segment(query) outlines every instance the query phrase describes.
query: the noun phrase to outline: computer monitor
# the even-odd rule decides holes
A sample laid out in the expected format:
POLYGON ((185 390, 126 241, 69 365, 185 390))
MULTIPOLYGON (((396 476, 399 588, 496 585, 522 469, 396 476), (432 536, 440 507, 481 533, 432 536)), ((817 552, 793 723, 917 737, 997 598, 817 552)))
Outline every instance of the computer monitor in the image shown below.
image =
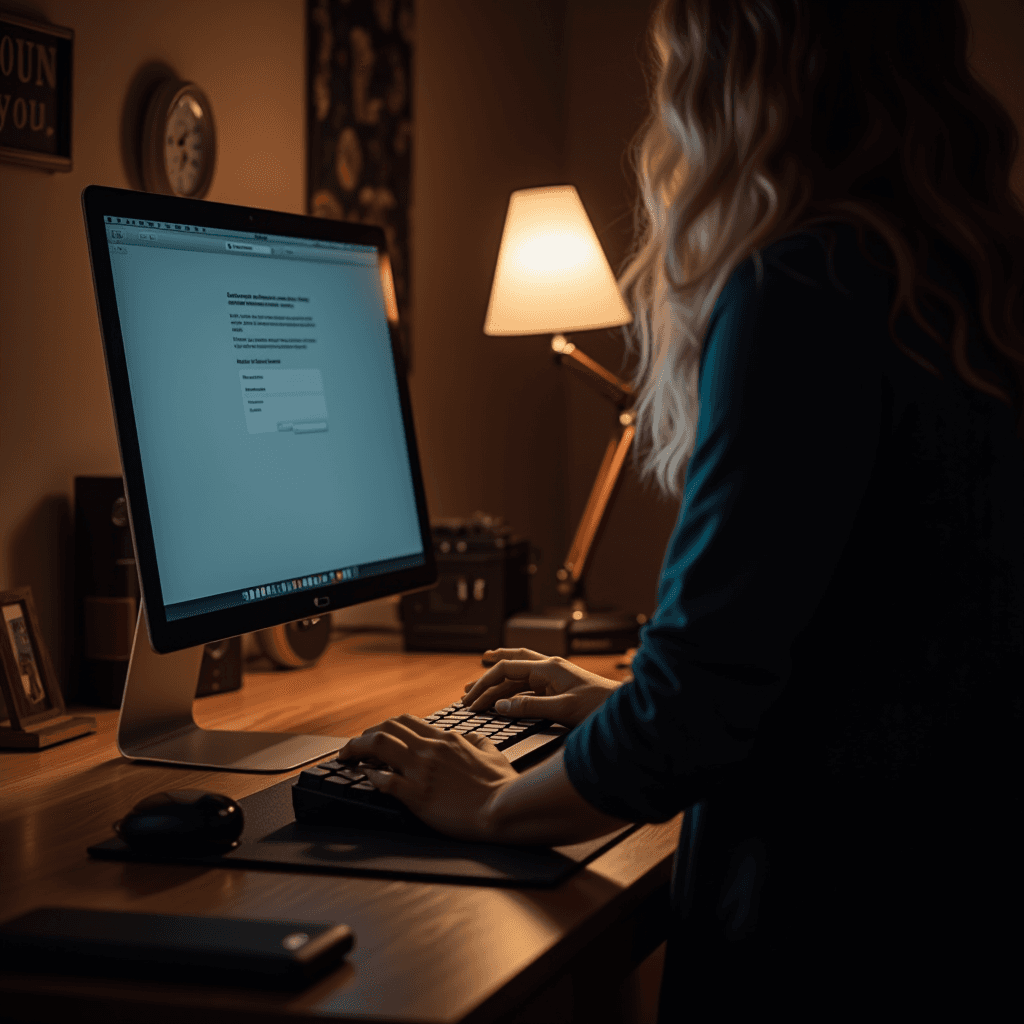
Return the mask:
POLYGON ((434 583, 436 573, 409 399, 396 333, 397 313, 384 235, 381 228, 93 186, 83 191, 83 210, 143 601, 117 730, 119 748, 126 757, 245 771, 282 771, 328 755, 345 738, 202 730, 191 710, 203 644, 434 583))

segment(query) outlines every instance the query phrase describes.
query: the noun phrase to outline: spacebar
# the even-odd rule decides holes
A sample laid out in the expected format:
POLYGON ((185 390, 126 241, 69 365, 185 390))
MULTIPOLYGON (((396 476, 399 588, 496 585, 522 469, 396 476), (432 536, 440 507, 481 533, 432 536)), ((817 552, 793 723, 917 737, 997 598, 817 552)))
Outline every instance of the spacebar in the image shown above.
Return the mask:
POLYGON ((518 762, 526 760, 532 763, 552 753, 563 743, 568 730, 563 730, 559 732, 545 732, 532 734, 503 749, 501 753, 516 767, 518 762))

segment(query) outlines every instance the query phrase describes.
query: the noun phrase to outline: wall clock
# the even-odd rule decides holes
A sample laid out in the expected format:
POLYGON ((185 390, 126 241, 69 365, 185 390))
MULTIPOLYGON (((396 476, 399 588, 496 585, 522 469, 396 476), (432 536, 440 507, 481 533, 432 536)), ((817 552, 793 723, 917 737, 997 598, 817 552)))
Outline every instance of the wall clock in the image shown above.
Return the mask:
POLYGON ((139 163, 143 186, 149 191, 192 198, 203 198, 211 185, 216 157, 216 136, 212 109, 206 96, 196 84, 169 78, 158 85, 147 104, 139 139, 139 163))

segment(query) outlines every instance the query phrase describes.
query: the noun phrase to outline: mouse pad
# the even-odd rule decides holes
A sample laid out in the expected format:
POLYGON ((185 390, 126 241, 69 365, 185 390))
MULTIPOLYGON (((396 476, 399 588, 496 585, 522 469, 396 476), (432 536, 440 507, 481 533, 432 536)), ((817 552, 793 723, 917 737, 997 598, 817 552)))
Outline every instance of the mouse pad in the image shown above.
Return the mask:
POLYGON ((239 847, 225 855, 196 858, 143 856, 133 852, 117 837, 88 848, 93 858, 140 862, 179 863, 397 878, 468 882, 488 885, 540 887, 557 885, 590 860, 639 827, 634 824, 599 839, 557 848, 512 846, 468 842, 433 833, 425 836, 296 823, 291 800, 292 778, 238 800, 246 820, 239 847))

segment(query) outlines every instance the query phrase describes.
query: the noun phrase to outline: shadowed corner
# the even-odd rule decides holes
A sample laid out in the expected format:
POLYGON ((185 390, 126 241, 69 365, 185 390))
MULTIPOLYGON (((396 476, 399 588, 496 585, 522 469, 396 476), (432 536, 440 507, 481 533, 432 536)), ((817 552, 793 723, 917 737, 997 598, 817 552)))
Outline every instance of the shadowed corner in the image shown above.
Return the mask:
POLYGON ((71 678, 73 621, 72 575, 73 557, 73 535, 70 503, 66 495, 50 495, 41 499, 17 525, 11 535, 8 552, 11 588, 31 586, 42 634, 66 703, 71 703, 76 696, 77 680, 71 678))

